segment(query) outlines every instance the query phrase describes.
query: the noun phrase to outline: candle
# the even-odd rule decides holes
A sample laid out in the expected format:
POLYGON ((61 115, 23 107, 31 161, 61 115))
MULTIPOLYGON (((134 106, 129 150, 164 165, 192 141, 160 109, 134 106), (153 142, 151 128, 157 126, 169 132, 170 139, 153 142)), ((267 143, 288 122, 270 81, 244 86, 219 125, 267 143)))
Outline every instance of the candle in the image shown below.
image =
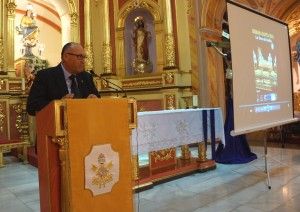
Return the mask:
POLYGON ((198 96, 197 95, 193 95, 192 99, 192 103, 193 107, 198 107, 198 96))
POLYGON ((23 77, 21 80, 21 88, 23 92, 25 89, 25 79, 23 77))

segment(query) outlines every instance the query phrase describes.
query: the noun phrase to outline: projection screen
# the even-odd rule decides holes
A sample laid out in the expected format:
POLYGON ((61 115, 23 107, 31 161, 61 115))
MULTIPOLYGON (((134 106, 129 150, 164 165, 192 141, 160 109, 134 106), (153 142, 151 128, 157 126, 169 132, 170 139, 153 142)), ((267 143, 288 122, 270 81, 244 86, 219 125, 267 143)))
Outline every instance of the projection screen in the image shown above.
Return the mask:
POLYGON ((227 1, 228 21, 229 25, 231 49, 233 77, 233 93, 234 115, 234 131, 230 134, 236 135, 268 128, 295 121, 293 112, 292 89, 292 77, 290 55, 290 49, 288 28, 287 24, 230 1, 227 1))

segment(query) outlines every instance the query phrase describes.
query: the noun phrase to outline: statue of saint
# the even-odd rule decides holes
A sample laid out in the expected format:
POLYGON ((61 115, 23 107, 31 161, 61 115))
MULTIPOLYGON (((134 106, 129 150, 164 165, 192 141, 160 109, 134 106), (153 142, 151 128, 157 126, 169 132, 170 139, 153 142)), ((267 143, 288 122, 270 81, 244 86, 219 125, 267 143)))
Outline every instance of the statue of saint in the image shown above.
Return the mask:
POLYGON ((25 56, 31 56, 33 55, 31 49, 33 47, 35 47, 38 42, 38 36, 39 30, 37 24, 36 26, 36 22, 35 17, 36 19, 36 14, 34 14, 32 10, 33 10, 32 5, 28 5, 28 7, 24 16, 22 17, 21 22, 19 26, 17 26, 17 30, 21 35, 22 33, 23 37, 22 41, 25 48, 25 56))
POLYGON ((148 39, 150 39, 151 35, 151 33, 145 29, 143 17, 139 16, 134 19, 135 28, 133 32, 133 38, 135 53, 135 57, 133 62, 132 65, 135 74, 142 74, 146 72, 151 72, 152 70, 152 65, 149 59, 149 52, 148 39))

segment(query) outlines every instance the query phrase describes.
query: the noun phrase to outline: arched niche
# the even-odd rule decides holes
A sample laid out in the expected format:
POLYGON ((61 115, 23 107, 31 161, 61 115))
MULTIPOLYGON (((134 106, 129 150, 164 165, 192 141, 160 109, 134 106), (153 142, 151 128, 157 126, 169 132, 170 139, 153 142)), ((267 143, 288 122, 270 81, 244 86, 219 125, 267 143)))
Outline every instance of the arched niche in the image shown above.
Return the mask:
POLYGON ((128 2, 124 4, 120 10, 117 22, 117 28, 119 29, 124 28, 125 22, 126 17, 127 19, 128 14, 132 12, 132 10, 141 9, 143 9, 149 11, 153 17, 155 22, 161 22, 161 16, 159 10, 159 5, 152 1, 146 0, 144 1, 139 2, 141 3, 136 3, 136 1, 128 1, 128 2))
POLYGON ((135 18, 139 17, 143 17, 144 23, 144 29, 148 32, 149 36, 146 37, 147 41, 147 50, 149 55, 149 59, 152 65, 152 70, 148 71, 151 73, 155 72, 155 69, 153 69, 153 64, 156 64, 156 57, 155 36, 155 30, 154 19, 151 13, 148 11, 142 8, 138 8, 134 10, 133 10, 128 14, 126 19, 125 22, 124 33, 125 55, 126 60, 125 61, 126 71, 126 75, 134 75, 134 71, 132 67, 132 62, 134 61, 136 53, 135 51, 133 37, 134 32, 135 28, 134 21, 135 23, 135 18))
POLYGON ((131 64, 133 56, 133 51, 132 32, 134 24, 134 18, 137 16, 143 16, 146 21, 146 30, 150 31, 151 35, 149 49, 149 55, 153 66, 152 73, 156 73, 163 70, 163 43, 164 33, 164 29, 159 6, 156 2, 147 0, 143 1, 140 1, 140 3, 136 3, 136 1, 128 1, 121 7, 117 16, 116 41, 116 62, 117 74, 123 77, 132 75, 132 71, 131 64))

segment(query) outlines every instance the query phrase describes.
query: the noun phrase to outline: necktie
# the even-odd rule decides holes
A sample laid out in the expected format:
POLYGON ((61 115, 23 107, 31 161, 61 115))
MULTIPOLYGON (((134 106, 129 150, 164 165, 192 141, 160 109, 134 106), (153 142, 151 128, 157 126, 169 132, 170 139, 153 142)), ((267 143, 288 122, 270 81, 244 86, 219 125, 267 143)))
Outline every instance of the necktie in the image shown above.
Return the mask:
POLYGON ((81 98, 81 94, 76 81, 76 77, 75 75, 71 75, 69 78, 71 79, 71 93, 75 94, 74 95, 74 98, 81 98))

